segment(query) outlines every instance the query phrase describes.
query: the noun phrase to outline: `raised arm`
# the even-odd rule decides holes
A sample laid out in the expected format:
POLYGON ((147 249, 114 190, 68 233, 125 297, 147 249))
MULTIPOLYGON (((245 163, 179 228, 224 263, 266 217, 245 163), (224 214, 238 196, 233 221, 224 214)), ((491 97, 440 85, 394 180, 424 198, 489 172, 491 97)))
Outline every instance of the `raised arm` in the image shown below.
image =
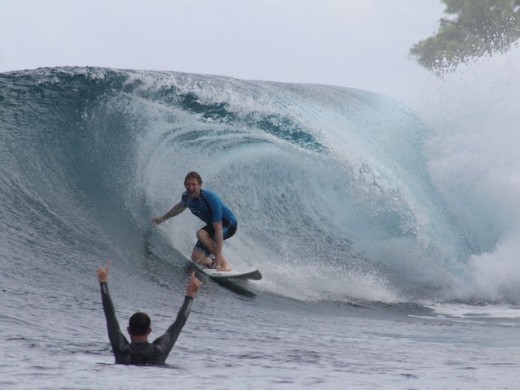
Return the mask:
POLYGON ((154 341, 154 344, 158 345, 162 351, 162 359, 161 363, 164 363, 184 326, 190 313, 194 296, 196 295, 201 285, 201 281, 195 277, 194 272, 192 272, 190 281, 186 289, 186 293, 184 301, 178 313, 175 321, 168 329, 165 333, 154 341))
POLYGON ((100 285, 102 301, 107 327, 108 335, 111 345, 113 353, 115 357, 116 363, 128 363, 127 360, 129 349, 129 344, 127 340, 120 330, 120 328, 115 313, 115 309, 110 296, 108 288, 108 276, 109 266, 104 267, 97 268, 97 274, 100 285))
POLYGON ((215 257, 217 269, 225 268, 225 263, 222 252, 223 250, 223 241, 224 243, 223 234, 223 226, 221 221, 219 222, 213 222, 213 226, 215 234, 214 236, 215 244, 215 257))
POLYGON ((160 217, 156 217, 152 219, 152 222, 157 225, 183 212, 186 208, 187 207, 180 202, 179 203, 172 207, 172 209, 167 212, 167 213, 160 217))

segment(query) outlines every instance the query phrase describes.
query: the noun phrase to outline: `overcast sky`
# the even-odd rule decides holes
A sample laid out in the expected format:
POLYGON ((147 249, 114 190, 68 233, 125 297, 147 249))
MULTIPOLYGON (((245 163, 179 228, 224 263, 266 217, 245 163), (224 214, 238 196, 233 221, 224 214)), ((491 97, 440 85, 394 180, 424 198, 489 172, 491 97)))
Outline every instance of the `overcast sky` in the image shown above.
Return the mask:
POLYGON ((418 81, 430 75, 409 56, 409 49, 413 44, 434 34, 445 9, 440 0, 71 0, 0 0, 0 72, 49 66, 97 66, 130 69, 165 70, 222 75, 246 79, 329 84, 365 89, 398 97, 416 86, 418 81))

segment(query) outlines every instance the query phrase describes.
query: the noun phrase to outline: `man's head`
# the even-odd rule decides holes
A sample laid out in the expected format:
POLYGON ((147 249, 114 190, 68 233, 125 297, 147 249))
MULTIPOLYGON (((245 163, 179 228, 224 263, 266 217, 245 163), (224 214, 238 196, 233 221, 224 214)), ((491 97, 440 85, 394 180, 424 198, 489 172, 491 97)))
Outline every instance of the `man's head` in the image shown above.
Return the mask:
POLYGON ((129 321, 129 325, 127 329, 131 337, 147 336, 151 331, 151 326, 150 328, 151 322, 150 317, 146 313, 140 312, 136 312, 130 317, 129 321))
POLYGON ((187 183, 189 179, 194 179, 199 183, 197 184, 202 185, 202 179, 198 172, 192 171, 186 175, 184 183, 186 184, 187 183))
POLYGON ((199 196, 202 184, 202 180, 200 175, 197 172, 193 171, 187 174, 185 178, 184 185, 186 190, 191 198, 195 198, 199 196))

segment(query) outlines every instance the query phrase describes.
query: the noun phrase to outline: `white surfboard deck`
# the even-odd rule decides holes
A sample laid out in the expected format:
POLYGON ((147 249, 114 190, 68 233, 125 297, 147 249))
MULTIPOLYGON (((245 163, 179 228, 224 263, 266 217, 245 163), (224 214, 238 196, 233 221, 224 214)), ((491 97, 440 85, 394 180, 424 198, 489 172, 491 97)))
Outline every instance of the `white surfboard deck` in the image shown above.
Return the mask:
POLYGON ((262 275, 258 269, 253 269, 246 271, 242 272, 234 271, 219 271, 215 269, 207 268, 203 267, 196 263, 190 260, 190 262, 196 266, 199 270, 211 278, 216 279, 231 279, 254 280, 262 280, 262 275))

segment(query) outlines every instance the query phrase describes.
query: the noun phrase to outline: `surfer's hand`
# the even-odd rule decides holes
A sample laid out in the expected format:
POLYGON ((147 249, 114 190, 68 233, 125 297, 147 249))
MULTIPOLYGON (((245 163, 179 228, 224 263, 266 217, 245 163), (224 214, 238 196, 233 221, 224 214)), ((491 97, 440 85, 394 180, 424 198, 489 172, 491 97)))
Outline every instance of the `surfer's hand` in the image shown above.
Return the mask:
POLYGON ((106 267, 99 267, 96 271, 99 283, 107 283, 108 279, 108 274, 110 266, 110 262, 108 262, 106 267))
POLYGON ((152 221, 153 224, 158 225, 163 222, 163 219, 160 217, 155 217, 157 218, 153 218, 152 221))
POLYGON ((215 266, 218 271, 222 271, 225 266, 225 262, 222 256, 221 255, 217 255, 214 260, 215 266))
POLYGON ((186 292, 186 296, 193 298, 197 293, 201 285, 202 284, 200 280, 195 277, 195 272, 192 272, 190 281, 187 287, 186 292))

